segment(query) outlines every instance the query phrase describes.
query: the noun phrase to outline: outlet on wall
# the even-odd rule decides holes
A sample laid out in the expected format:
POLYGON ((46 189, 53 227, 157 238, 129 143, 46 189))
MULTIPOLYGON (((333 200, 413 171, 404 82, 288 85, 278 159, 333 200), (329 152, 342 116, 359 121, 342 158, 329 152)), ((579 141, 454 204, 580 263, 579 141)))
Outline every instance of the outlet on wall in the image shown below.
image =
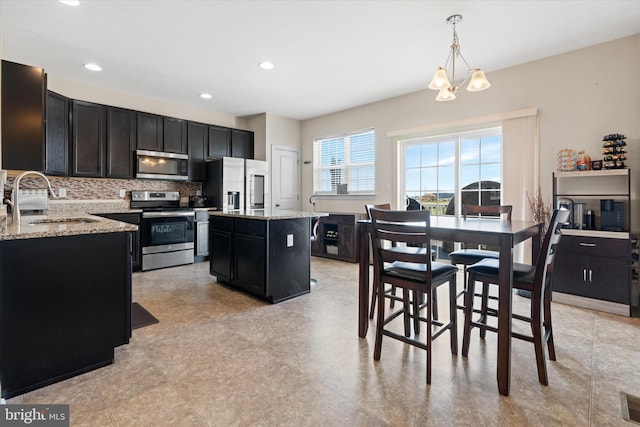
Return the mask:
POLYGON ((58 193, 58 197, 63 198, 67 196, 67 193, 66 188, 59 188, 58 193))
POLYGON ((120 189, 119 192, 119 196, 120 198, 124 198, 126 195, 126 190, 124 189, 120 189))

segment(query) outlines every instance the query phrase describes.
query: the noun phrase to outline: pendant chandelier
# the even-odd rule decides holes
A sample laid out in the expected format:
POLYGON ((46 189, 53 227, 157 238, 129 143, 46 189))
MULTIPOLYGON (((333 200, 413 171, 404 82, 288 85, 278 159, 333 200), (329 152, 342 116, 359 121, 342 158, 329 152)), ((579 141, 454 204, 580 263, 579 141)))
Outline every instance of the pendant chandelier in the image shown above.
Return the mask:
POLYGON ((456 99, 456 91, 468 81, 467 90, 472 92, 485 90, 491 86, 484 73, 481 69, 472 69, 460 52, 460 45, 456 29, 456 24, 462 20, 462 15, 457 14, 448 17, 445 21, 453 26, 453 38, 449 54, 444 67, 438 67, 428 88, 439 91, 435 101, 448 101, 456 99), (457 57, 466 65, 467 71, 464 80, 457 84, 455 83, 456 61, 457 57), (448 73, 449 67, 451 71, 450 78, 448 73))

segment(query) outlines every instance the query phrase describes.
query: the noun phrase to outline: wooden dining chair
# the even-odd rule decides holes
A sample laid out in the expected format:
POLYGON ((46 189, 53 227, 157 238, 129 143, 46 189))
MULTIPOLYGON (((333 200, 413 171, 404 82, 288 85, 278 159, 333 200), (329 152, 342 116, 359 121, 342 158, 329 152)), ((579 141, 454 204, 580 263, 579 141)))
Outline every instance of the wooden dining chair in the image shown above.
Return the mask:
MULTIPOLYGON (((371 220, 370 209, 373 208, 387 210, 391 210, 391 206, 388 202, 383 204, 366 204, 365 207, 368 219, 371 220)), ((370 320, 374 318, 375 309, 377 300, 377 294, 374 289, 372 292, 369 315, 370 320)), ((437 298, 437 294, 434 294, 432 309, 433 311, 433 318, 437 320, 438 318, 437 298)), ((385 292, 391 292, 394 296, 396 293, 395 288, 393 285, 385 292)), ((434 250, 431 250, 432 260, 435 261, 436 254, 434 250)), ((392 308, 394 307, 395 301, 392 299, 390 303, 392 308)))
MULTIPOLYGON (((513 337, 534 343, 539 382, 548 386, 548 378, 543 343, 547 344, 550 360, 556 360, 551 319, 551 286, 555 251, 561 236, 561 225, 569 218, 569 210, 562 209, 554 211, 547 231, 537 257, 536 265, 513 263, 513 288, 531 292, 531 310, 529 316, 513 314, 513 318, 530 324, 532 334, 528 335, 512 332, 513 337)), ((499 284, 499 260, 487 258, 467 268, 468 277, 467 292, 465 296, 465 301, 462 354, 467 358, 469 349, 471 329, 476 326, 482 330, 497 332, 497 328, 489 325, 487 321, 487 316, 497 316, 497 310, 489 310, 484 318, 473 321, 473 308, 474 286, 477 281, 482 282, 485 287, 490 283, 499 284)))
MULTIPOLYGON (((371 216, 370 211, 373 208, 386 210, 390 210, 392 206, 388 203, 383 204, 365 204, 365 208, 368 219, 371 220, 371 216)), ((371 299, 369 316, 370 320, 374 318, 375 309, 378 296, 374 289, 371 293, 371 299)), ((385 292, 389 292, 396 296, 396 291, 394 286, 392 284, 391 288, 385 289, 385 292)), ((391 299, 391 307, 394 308, 395 300, 391 299)))
POLYGON ((450 331, 450 344, 452 353, 457 355, 456 300, 456 277, 457 267, 447 263, 432 262, 430 250, 423 250, 430 247, 430 215, 428 210, 402 211, 394 211, 371 208, 372 232, 374 267, 374 281, 378 298, 374 360, 380 360, 383 335, 426 350, 427 354, 426 382, 431 383, 432 341, 446 331, 450 331), (445 283, 449 283, 449 321, 445 324, 433 319, 431 306, 434 290, 445 283), (386 326, 401 315, 404 320, 404 335, 398 333, 386 326), (401 308, 394 310, 390 307, 387 314, 385 299, 394 300, 402 304, 401 308), (386 292, 386 285, 391 285, 402 291, 402 297, 386 292), (426 323, 424 340, 418 340, 420 322, 426 323), (411 319, 414 324, 414 335, 411 334, 411 319), (433 326, 438 327, 434 332, 433 326))
MULTIPOLYGON (((466 293, 467 289, 466 285, 467 281, 467 267, 476 263, 486 258, 499 259, 499 251, 475 248, 463 248, 449 253, 450 262, 455 265, 462 265, 465 289, 458 294, 458 298, 463 298, 466 293)), ((463 219, 465 220, 470 217, 491 217, 510 222, 512 214, 512 205, 482 205, 462 204, 462 211, 463 219)), ((482 314, 486 312, 488 308, 489 292, 489 286, 483 286, 482 292, 474 295, 481 298, 481 308, 474 311, 482 314)), ((460 303, 457 307, 462 310, 466 307, 460 303)), ((485 335, 485 331, 481 329, 481 335, 483 339, 485 335)))

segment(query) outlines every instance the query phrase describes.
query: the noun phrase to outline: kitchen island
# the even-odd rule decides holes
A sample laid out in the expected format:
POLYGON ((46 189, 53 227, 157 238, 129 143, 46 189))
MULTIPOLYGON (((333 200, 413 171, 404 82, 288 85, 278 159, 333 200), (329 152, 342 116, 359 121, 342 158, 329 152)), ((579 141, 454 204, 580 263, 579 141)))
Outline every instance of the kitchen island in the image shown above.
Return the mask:
POLYGON ((310 292, 310 220, 317 214, 306 212, 292 212, 274 213, 262 210, 209 211, 210 247, 210 273, 215 276, 219 282, 233 286, 273 303, 278 302, 310 292))
POLYGON ((131 233, 138 228, 133 225, 88 215, 24 218, 19 224, 9 223, 0 235, 0 380, 2 398, 10 398, 64 379, 113 363, 115 347, 128 343, 131 336, 131 233))

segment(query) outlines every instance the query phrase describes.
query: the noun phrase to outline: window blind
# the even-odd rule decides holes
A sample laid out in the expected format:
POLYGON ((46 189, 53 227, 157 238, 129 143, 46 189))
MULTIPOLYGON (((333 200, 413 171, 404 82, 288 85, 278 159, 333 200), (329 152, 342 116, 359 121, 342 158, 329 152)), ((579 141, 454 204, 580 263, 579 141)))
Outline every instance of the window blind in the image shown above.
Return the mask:
POLYGON ((318 138, 314 140, 314 194, 373 194, 375 190, 375 132, 370 130, 325 138, 318 138))

